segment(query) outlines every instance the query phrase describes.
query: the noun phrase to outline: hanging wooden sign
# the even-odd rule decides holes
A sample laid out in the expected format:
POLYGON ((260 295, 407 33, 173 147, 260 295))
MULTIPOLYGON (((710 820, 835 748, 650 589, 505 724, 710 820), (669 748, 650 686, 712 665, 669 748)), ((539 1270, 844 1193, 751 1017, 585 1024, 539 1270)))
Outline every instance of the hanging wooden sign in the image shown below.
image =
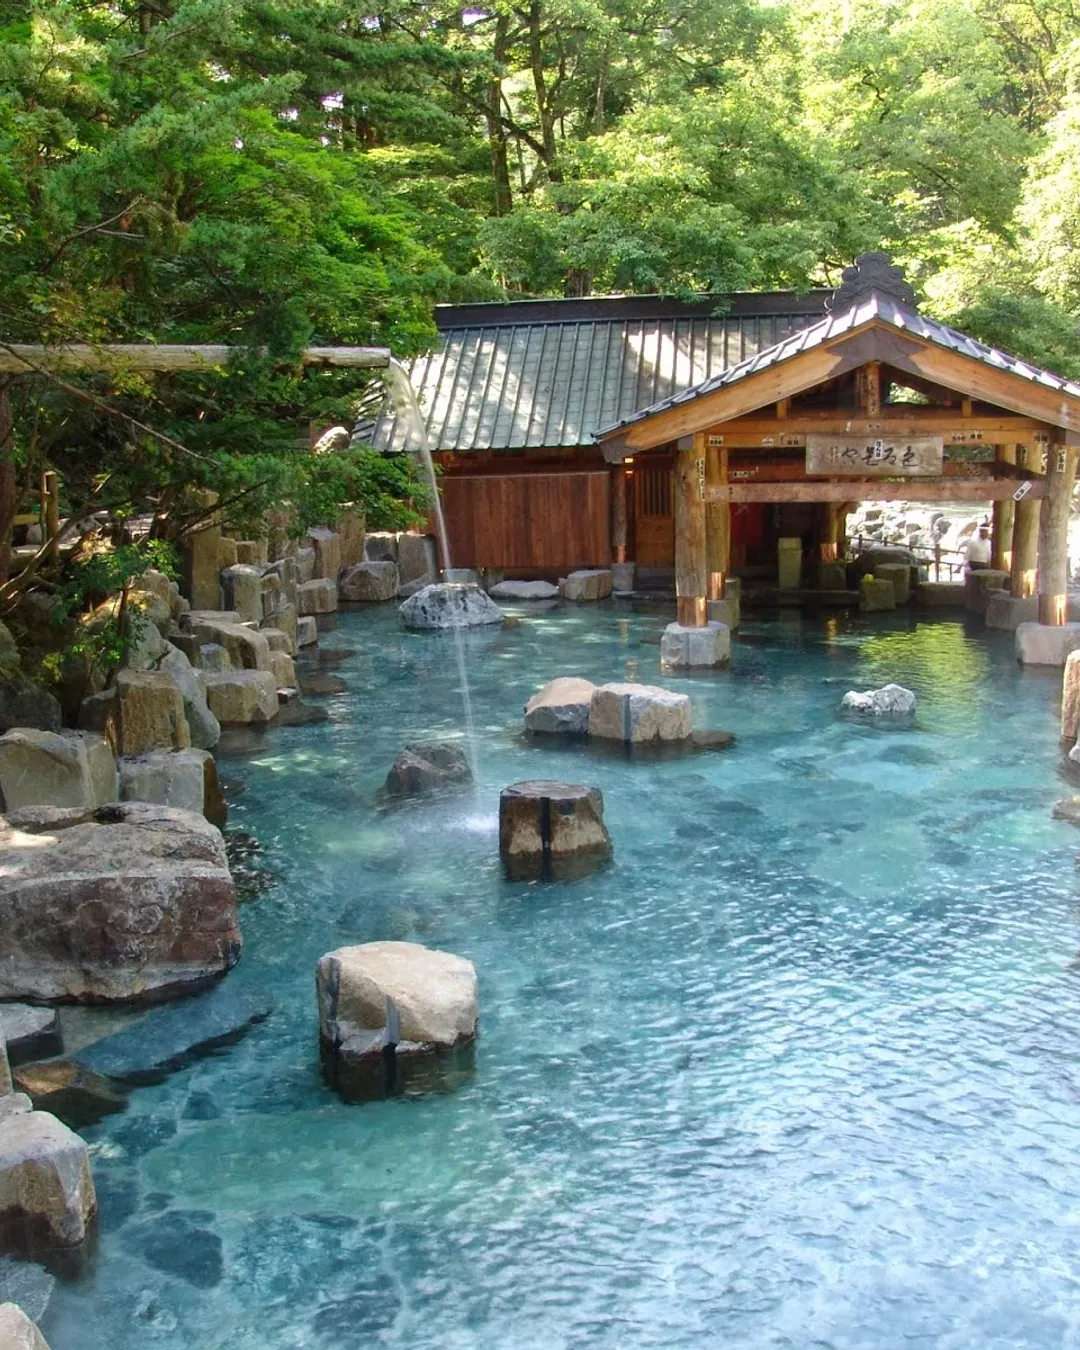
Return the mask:
POLYGON ((937 476, 943 472, 943 436, 877 436, 807 434, 806 440, 806 473, 811 474, 849 474, 861 477, 937 476))

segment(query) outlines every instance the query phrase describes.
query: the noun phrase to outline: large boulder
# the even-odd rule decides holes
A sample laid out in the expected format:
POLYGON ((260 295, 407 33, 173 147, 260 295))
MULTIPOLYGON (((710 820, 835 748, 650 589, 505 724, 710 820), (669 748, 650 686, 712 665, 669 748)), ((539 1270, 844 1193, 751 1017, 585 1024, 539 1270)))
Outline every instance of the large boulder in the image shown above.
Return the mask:
POLYGON ((297 624, 297 635, 296 640, 298 648, 304 648, 315 646, 318 641, 318 631, 316 620, 311 616, 306 616, 298 619, 297 624))
POLYGON ((422 742, 407 744, 396 758, 388 775, 385 786, 388 793, 394 796, 416 795, 469 782, 473 776, 466 754, 460 746, 445 742, 422 742))
POLYGON ((0 829, 0 998, 99 1002, 183 993, 226 971, 238 960, 241 943, 234 890, 220 832, 199 815, 169 807, 130 802, 103 808, 93 813, 35 808, 14 814, 0 829))
POLYGON ((205 680, 207 699, 211 710, 221 725, 265 723, 271 720, 278 712, 277 681, 272 669, 261 670, 234 670, 206 675, 205 680))
POLYGON ((324 527, 315 527, 308 530, 308 538, 313 551, 313 578, 318 579, 328 579, 335 582, 342 565, 341 539, 337 532, 324 527))
POLYGON ((863 691, 850 691, 842 698, 841 709, 845 712, 859 717, 880 718, 909 718, 914 715, 916 704, 916 694, 902 686, 891 683, 878 689, 863 691))
MULTIPOLYGON (((241 624, 232 617, 232 612, 223 612, 219 614, 194 612, 184 617, 183 627, 194 634, 200 644, 218 644, 225 648, 234 668, 270 671, 269 646, 263 634, 241 624)), ((281 619, 280 614, 275 617, 275 623, 280 627, 281 619)))
POLYGON ((103 736, 87 731, 48 732, 31 729, 14 729, 0 736, 0 798, 6 811, 37 805, 95 808, 117 800, 118 792, 117 772, 111 747, 103 736))
POLYGON ((586 569, 572 572, 560 582, 560 590, 565 600, 576 602, 584 602, 597 601, 610 595, 614 586, 611 569, 586 569))
POLYGON ((397 558, 400 583, 406 585, 423 578, 433 583, 436 576, 436 559, 434 543, 428 536, 410 533, 400 533, 397 540, 397 558))
POLYGON ((288 653, 280 651, 271 651, 271 658, 272 672, 278 689, 292 689, 297 687, 297 673, 293 659, 288 653))
POLYGON ((500 624, 504 621, 502 611, 479 586, 469 584, 447 583, 436 583, 427 586, 406 600, 400 607, 400 614, 406 627, 418 630, 439 630, 500 624))
POLYGON ((126 756, 138 755, 154 749, 188 749, 191 744, 190 730, 185 716, 183 696, 173 676, 167 671, 140 671, 122 670, 116 678, 119 746, 120 753, 126 756))
POLYGON ((558 597, 559 593, 558 587, 549 582, 541 580, 506 580, 492 586, 489 593, 492 598, 499 600, 519 600, 528 601, 553 599, 558 597))
POLYGON ((181 693, 192 746, 199 750, 211 750, 220 738, 220 725, 210 710, 199 674, 183 651, 170 643, 157 668, 171 675, 181 693))
POLYGON ((603 799, 599 788, 546 780, 535 780, 515 784, 503 789, 500 798, 500 853, 507 875, 514 880, 539 879, 564 879, 583 876, 611 858, 612 852, 610 836, 603 821, 603 799))
POLYGON ((236 540, 236 563, 260 567, 268 562, 268 543, 264 540, 236 540))
POLYGON ((691 706, 688 696, 657 687, 633 683, 612 683, 597 687, 591 702, 588 728, 589 736, 631 744, 686 741, 691 735, 691 706))
POLYGON ((60 704, 54 696, 19 672, 0 680, 0 733, 19 727, 58 731, 62 724, 62 712, 60 704))
POLYGON ((225 608, 234 611, 239 615, 242 622, 260 623, 263 618, 263 580, 261 568, 240 563, 222 570, 220 575, 225 608))
POLYGON ((336 581, 325 578, 317 578, 297 585, 297 611, 300 616, 309 616, 337 611, 338 593, 336 581))
POLYGON ((355 510, 351 510, 343 513, 337 523, 337 530, 340 538, 341 556, 341 566, 344 568, 363 560, 366 524, 365 515, 355 510))
POLYGON ((10 1302, 0 1304, 0 1350, 49 1350, 47 1343, 36 1325, 17 1304, 10 1302))
POLYGON ((1015 631, 1015 648, 1017 660, 1023 665, 1039 665, 1063 667, 1070 653, 1080 648, 1080 622, 1070 622, 1061 626, 1046 625, 1036 622, 1020 622, 1015 631))
POLYGON ((382 941, 341 948, 320 958, 316 973, 321 1038, 337 1057, 345 1060, 370 1054, 372 1040, 379 1040, 379 1051, 385 1044, 422 1046, 448 1050, 475 1037, 478 1015, 477 979, 473 963, 459 956, 407 942, 382 941))
POLYGON ((207 750, 190 749, 185 751, 156 751, 132 758, 123 758, 118 762, 121 796, 124 801, 138 801, 173 807, 207 815, 208 785, 211 811, 216 808, 216 770, 213 757, 207 750))
POLYGON ((0 1250, 29 1255, 50 1249, 78 1247, 86 1238, 97 1206, 86 1143, 48 1112, 25 1111, 0 1119, 0 1250))
POLYGON ((352 602, 382 602, 394 599, 397 595, 399 580, 397 565, 391 561, 375 561, 356 564, 343 571, 339 583, 340 599, 352 602))
POLYGON ((376 531, 367 534, 364 540, 363 549, 363 558, 368 561, 385 561, 398 562, 398 535, 392 532, 376 531))
POLYGON ((1080 735, 1080 649, 1069 653, 1065 661, 1063 676, 1061 711, 1061 739, 1072 746, 1080 735))
POLYGON ((590 680, 577 677, 557 677, 532 696, 525 706, 525 729, 532 733, 582 736, 587 735, 591 703, 596 687, 590 680))

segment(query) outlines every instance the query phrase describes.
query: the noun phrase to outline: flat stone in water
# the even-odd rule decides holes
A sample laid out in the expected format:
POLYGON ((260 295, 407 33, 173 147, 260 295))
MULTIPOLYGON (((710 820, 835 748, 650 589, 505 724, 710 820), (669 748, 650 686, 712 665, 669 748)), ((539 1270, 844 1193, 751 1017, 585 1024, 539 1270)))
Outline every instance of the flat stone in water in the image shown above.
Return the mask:
POLYGON ((33 1262, 0 1256, 0 1304, 7 1302, 16 1303, 33 1322, 40 1322, 47 1309, 56 1281, 55 1277, 41 1266, 33 1262))
POLYGON ((207 993, 165 1007, 127 1029, 98 1042, 79 1055, 80 1064, 119 1081, 135 1082, 160 1078, 218 1047, 237 1041, 272 1012, 273 1003, 263 995, 247 989, 238 989, 226 981, 207 993))
POLYGON ((319 670, 305 671, 301 669, 298 673, 299 686, 302 693, 309 696, 327 696, 344 694, 348 692, 348 686, 342 678, 330 672, 319 670))
POLYGON ((50 1112, 71 1128, 77 1130, 96 1123, 109 1115, 121 1112, 127 1107, 127 1101, 122 1089, 102 1075, 66 1059, 24 1064, 12 1071, 15 1088, 30 1097, 36 1110, 50 1112))
POLYGON ((1080 825, 1080 795, 1062 799, 1055 804, 1052 810, 1052 818, 1066 821, 1075 825, 1080 825))
POLYGON ((206 1211, 167 1211, 123 1229, 122 1240, 125 1249, 159 1271, 177 1277, 200 1289, 212 1289, 221 1282, 224 1272, 221 1238, 210 1229, 203 1226, 207 1221, 206 1211))
POLYGON ((312 725, 326 722, 329 718, 329 711, 325 706, 308 704, 298 700, 280 708, 274 723, 275 727, 291 727, 312 725))

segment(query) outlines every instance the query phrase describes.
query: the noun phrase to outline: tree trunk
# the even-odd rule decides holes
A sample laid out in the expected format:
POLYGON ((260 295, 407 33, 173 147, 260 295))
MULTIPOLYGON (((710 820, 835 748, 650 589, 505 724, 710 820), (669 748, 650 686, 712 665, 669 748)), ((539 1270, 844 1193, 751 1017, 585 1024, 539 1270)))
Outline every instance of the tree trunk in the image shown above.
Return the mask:
POLYGON ((539 118, 544 161, 550 182, 561 182, 561 173, 558 168, 554 117, 550 104, 545 78, 541 26, 542 9, 539 0, 533 0, 529 10, 529 33, 530 63, 539 118))
POLYGON ((509 31, 509 17, 501 14, 497 20, 493 42, 492 58, 496 68, 488 81, 486 120, 490 152, 493 190, 493 214, 498 217, 508 214, 513 207, 506 130, 501 117, 502 95, 502 71, 505 65, 507 40, 509 31))
POLYGON ((13 521, 17 512, 19 495, 14 454, 14 430, 10 394, 12 380, 0 378, 0 585, 7 582, 10 571, 13 521))

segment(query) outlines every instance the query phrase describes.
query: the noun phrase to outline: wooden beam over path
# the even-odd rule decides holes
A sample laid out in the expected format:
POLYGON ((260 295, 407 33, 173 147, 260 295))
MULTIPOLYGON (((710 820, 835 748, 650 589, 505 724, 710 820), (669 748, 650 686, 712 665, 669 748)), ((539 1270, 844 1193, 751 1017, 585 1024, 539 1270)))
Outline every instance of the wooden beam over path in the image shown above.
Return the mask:
MULTIPOLYGON (((803 481, 796 483, 732 483, 706 487, 706 501, 713 502, 779 504, 791 502, 902 501, 951 502, 982 502, 1002 500, 1013 495, 1018 485, 1014 479, 953 479, 928 482, 911 479, 900 481, 853 480, 830 482, 803 481)), ((1027 480, 1032 483, 1027 498, 1036 500, 1046 496, 1046 484, 1041 480, 1027 480)))
MULTIPOLYGON (((105 344, 94 346, 79 344, 53 346, 6 344, 0 347, 0 374, 32 374, 35 368, 49 372, 108 371, 120 366, 135 370, 164 372, 202 370, 226 365, 232 356, 244 349, 229 345, 149 344, 105 344)), ((391 358, 390 349, 379 347, 306 347, 299 356, 304 367, 386 368, 391 358)))

